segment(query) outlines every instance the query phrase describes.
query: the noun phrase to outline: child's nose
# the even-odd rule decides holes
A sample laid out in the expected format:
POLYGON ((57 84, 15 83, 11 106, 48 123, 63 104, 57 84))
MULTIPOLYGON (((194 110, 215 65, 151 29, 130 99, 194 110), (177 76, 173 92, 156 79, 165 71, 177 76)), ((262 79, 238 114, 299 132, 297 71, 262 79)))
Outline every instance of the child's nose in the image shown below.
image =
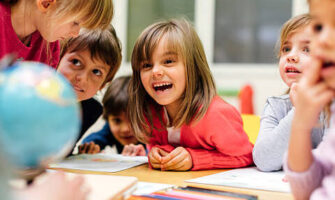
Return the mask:
POLYGON ((163 68, 159 65, 154 65, 153 68, 152 73, 153 71, 153 76, 156 77, 161 77, 163 74, 163 68))
POLYGON ((121 128, 121 129, 123 133, 127 133, 130 132, 130 128, 127 123, 124 123, 121 128))
POLYGON ((81 72, 77 72, 75 79, 76 77, 76 81, 81 81, 79 82, 87 81, 88 77, 88 72, 84 71, 79 71, 81 72))
POLYGON ((290 62, 299 62, 299 57, 295 51, 291 51, 289 55, 287 57, 287 61, 290 62))

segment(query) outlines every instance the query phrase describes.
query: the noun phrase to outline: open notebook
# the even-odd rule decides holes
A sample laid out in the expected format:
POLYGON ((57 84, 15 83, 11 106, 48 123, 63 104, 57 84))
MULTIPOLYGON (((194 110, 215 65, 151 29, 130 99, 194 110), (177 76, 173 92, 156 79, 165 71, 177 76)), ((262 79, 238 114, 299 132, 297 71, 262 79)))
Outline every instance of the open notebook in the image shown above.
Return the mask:
POLYGON ((123 170, 144 164, 148 162, 148 158, 145 156, 124 156, 117 154, 103 154, 83 154, 71 156, 57 163, 50 164, 49 167, 51 169, 53 168, 72 169, 88 171, 111 172, 115 172, 123 170))

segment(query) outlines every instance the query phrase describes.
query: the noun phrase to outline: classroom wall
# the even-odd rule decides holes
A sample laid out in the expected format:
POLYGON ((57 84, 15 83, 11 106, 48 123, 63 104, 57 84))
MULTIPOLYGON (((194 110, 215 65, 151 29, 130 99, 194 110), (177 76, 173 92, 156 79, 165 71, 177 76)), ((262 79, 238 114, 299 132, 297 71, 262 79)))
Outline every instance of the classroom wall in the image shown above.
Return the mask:
MULTIPOLYGON (((196 5, 195 12, 199 12, 203 13, 200 17, 196 17, 200 15, 195 15, 195 27, 203 43, 214 78, 218 88, 222 88, 230 90, 239 90, 244 84, 250 84, 254 90, 254 99, 253 97, 255 114, 261 115, 263 107, 267 97, 274 95, 284 94, 287 89, 286 85, 282 81, 278 71, 277 64, 240 64, 218 63, 212 63, 213 51, 213 31, 214 29, 213 24, 207 22, 212 20, 214 16, 212 11, 215 6, 215 0, 196 0, 196 5)), ((127 34, 127 0, 114 0, 115 8, 115 16, 113 20, 113 24, 124 47, 126 47, 127 34)), ((307 0, 292 0, 292 16, 308 11, 307 0)), ((117 76, 131 73, 130 63, 125 62, 125 58, 122 63, 120 71, 117 74, 117 76)), ((237 98, 231 97, 224 97, 227 101, 238 107, 238 102, 237 98)), ((125 56, 125 48, 123 49, 123 53, 125 56)))

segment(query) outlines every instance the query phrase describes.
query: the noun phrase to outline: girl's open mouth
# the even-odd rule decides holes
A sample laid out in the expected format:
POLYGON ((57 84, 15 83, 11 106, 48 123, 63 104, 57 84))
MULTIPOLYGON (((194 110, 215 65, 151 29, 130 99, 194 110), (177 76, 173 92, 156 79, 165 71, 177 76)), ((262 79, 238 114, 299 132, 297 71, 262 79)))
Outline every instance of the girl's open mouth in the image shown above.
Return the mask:
POLYGON ((301 73, 297 68, 293 67, 286 67, 285 70, 286 73, 301 73))
POLYGON ((154 84, 153 87, 155 91, 162 91, 172 88, 172 84, 170 83, 164 83, 160 84, 154 84))

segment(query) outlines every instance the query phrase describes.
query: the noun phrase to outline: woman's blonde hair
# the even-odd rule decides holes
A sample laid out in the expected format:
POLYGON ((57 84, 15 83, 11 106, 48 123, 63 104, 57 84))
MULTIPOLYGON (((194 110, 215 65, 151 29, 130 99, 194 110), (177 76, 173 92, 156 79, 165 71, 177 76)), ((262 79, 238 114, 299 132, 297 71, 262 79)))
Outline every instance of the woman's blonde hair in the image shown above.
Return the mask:
POLYGON ((277 50, 277 55, 278 59, 281 55, 281 52, 284 45, 284 44, 289 36, 293 33, 294 33, 299 29, 303 27, 305 27, 311 23, 311 19, 310 15, 306 13, 307 14, 302 14, 294 17, 285 22, 282 27, 281 30, 279 41, 279 45, 276 45, 280 47, 277 50))
POLYGON ((87 29, 107 29, 112 20, 114 12, 113 7, 113 0, 56 0, 55 5, 56 16, 61 18, 70 16, 74 16, 79 19, 83 19, 82 26, 87 29))
MULTIPOLYGON (((55 4, 52 5, 52 8, 55 13, 55 17, 59 18, 70 17, 68 16, 74 17, 83 21, 81 25, 87 29, 107 29, 112 20, 114 13, 113 0, 55 0, 55 4)), ((8 3, 13 4, 17 3, 20 0, 0 0, 8 3)), ((29 0, 33 3, 35 1, 29 0)))
MULTIPOLYGON (((146 61, 150 61, 155 50, 163 36, 166 38, 167 49, 178 54, 178 58, 182 59, 186 69, 185 74, 186 86, 185 91, 181 99, 181 103, 177 114, 171 125, 178 128, 184 123, 189 124, 194 120, 201 119, 206 112, 212 99, 216 94, 215 84, 210 71, 202 44, 197 34, 194 29, 188 21, 184 19, 171 19, 173 20, 157 22, 146 28, 141 34, 137 40, 133 49, 131 61, 133 73, 129 88, 129 99, 128 116, 135 134, 140 141, 145 142, 151 135, 151 131, 153 127, 153 114, 150 109, 152 105, 158 109, 162 107, 153 100, 145 90, 141 81, 140 72, 142 68, 142 63, 146 61), (148 121, 151 127, 145 122, 148 121)), ((166 126, 161 119, 162 125, 166 126)))
MULTIPOLYGON (((52 8, 54 12, 54 17, 61 19, 68 17, 73 17, 82 20, 81 25, 83 27, 90 30, 97 29, 108 29, 114 15, 113 0, 55 0, 55 3, 52 8)), ((44 40, 48 63, 50 64, 53 60, 53 56, 50 50, 50 44, 44 40)), ((0 0, 8 3, 13 4, 17 3, 20 0, 0 0)), ((33 0, 30 0, 30 4, 34 2, 33 0)), ((64 20, 63 23, 67 23, 64 20)))

